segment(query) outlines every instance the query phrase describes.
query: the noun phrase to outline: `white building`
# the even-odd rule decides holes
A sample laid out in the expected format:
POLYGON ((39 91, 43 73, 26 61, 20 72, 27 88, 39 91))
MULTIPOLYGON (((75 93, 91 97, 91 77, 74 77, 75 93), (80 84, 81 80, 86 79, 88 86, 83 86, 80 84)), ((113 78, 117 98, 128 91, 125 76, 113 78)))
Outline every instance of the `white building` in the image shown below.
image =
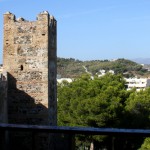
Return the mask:
MULTIPOLYGON (((106 74, 106 70, 102 70, 104 69, 100 70, 99 71, 99 72, 101 74, 95 73, 98 74, 98 77, 104 76, 106 74)), ((112 74, 115 74, 113 70, 109 70, 108 72, 112 74)))
POLYGON ((59 83, 62 83, 64 81, 70 82, 69 83, 73 81, 71 78, 59 78, 61 79, 57 79, 58 84, 59 83))
POLYGON ((150 86, 150 79, 146 78, 138 78, 140 79, 136 78, 125 78, 127 87, 127 90, 129 90, 135 87, 137 91, 142 90, 140 89, 145 89, 145 88, 150 86))
POLYGON ((108 72, 112 74, 115 74, 114 70, 109 70, 108 72))

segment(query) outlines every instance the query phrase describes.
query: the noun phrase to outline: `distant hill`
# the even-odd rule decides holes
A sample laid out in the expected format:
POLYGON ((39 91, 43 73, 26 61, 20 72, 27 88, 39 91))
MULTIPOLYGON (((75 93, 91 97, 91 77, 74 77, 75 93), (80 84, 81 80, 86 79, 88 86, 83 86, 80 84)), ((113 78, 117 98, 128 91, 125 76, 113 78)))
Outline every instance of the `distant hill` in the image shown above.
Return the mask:
POLYGON ((133 61, 140 64, 150 64, 150 58, 136 58, 131 60, 133 61))
POLYGON ((119 74, 118 73, 122 74, 126 77, 132 77, 136 76, 141 77, 148 77, 150 76, 150 72, 141 65, 133 61, 125 59, 109 60, 99 60, 83 61, 72 58, 59 58, 58 56, 57 63, 57 74, 61 75, 62 78, 75 78, 85 73, 90 73, 92 76, 97 75, 101 75, 103 71, 104 72, 114 71, 115 74, 119 74))

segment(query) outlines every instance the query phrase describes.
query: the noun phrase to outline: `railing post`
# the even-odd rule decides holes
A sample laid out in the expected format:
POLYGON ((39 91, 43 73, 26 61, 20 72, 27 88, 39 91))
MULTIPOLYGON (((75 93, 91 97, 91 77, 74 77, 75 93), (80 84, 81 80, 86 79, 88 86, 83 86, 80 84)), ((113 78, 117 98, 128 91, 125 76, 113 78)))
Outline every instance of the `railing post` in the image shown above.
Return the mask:
POLYGON ((6 130, 4 132, 4 150, 9 150, 10 146, 10 144, 9 140, 10 140, 9 136, 9 132, 10 131, 6 130))
POLYGON ((69 134, 68 138, 69 137, 68 143, 69 142, 68 146, 69 144, 69 150, 75 150, 75 135, 73 134, 69 134))
POLYGON ((114 145, 115 147, 115 143, 113 142, 115 142, 115 138, 116 137, 112 136, 112 150, 115 150, 114 145))
POLYGON ((32 131, 32 150, 36 150, 35 145, 35 131, 32 131))

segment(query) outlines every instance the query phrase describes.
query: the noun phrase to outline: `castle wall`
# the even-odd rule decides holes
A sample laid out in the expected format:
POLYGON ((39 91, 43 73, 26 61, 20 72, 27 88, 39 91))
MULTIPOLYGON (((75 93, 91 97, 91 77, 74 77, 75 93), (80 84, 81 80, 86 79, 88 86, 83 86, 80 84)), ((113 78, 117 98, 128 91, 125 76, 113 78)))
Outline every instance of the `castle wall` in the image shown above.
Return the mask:
POLYGON ((7 73, 3 73, 3 75, 1 72, 0 77, 0 123, 7 123, 7 73))
POLYGON ((56 113, 57 109, 56 90, 56 53, 56 20, 46 12, 43 12, 38 15, 36 21, 27 21, 22 18, 16 19, 14 15, 8 12, 4 14, 4 38, 3 61, 3 69, 8 72, 8 122, 11 123, 27 124, 46 125, 57 125, 57 117, 56 113))

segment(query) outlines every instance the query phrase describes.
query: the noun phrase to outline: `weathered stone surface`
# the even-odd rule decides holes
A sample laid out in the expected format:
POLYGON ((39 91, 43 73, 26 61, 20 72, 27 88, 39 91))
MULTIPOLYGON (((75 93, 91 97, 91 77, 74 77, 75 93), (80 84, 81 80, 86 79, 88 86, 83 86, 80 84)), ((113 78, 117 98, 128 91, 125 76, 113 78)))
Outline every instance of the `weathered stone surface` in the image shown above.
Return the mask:
POLYGON ((8 119, 10 123, 35 124, 35 123, 43 125, 56 125, 57 120, 56 111, 57 102, 56 95, 56 42, 56 20, 52 17, 46 11, 39 14, 36 21, 28 21, 23 18, 15 19, 15 15, 8 13, 4 14, 4 43, 3 62, 4 68, 8 73, 8 119))
POLYGON ((17 37, 19 36, 15 37, 14 38, 14 44, 30 44, 32 41, 32 37, 28 35, 26 36, 21 36, 17 37))
POLYGON ((19 26, 17 27, 18 33, 35 33, 36 31, 36 26, 19 26))
POLYGON ((43 61, 38 60, 40 59, 35 59, 30 58, 26 60, 26 64, 28 65, 29 69, 33 69, 38 68, 36 69, 44 68, 48 68, 48 63, 46 59, 41 59, 43 61))
POLYGON ((20 71, 17 72, 18 74, 17 80, 19 81, 23 81, 36 80, 41 81, 42 79, 42 72, 40 71, 33 71, 19 72, 20 71))
POLYGON ((35 56, 44 57, 42 56, 46 57, 48 54, 47 48, 40 48, 28 46, 24 45, 26 46, 18 47, 17 52, 19 56, 35 56))

